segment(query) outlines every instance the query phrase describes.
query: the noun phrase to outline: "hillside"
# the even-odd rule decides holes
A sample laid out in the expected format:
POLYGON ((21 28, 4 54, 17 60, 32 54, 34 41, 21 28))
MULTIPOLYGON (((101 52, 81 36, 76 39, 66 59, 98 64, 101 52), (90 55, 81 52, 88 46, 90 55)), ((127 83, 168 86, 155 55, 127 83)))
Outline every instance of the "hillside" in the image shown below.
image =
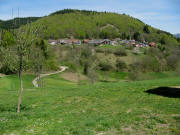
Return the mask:
POLYGON ((176 34, 175 35, 176 38, 180 38, 180 33, 176 34))
POLYGON ((78 10, 71 10, 67 9, 65 10, 64 10, 53 13, 46 17, 44 17, 35 22, 34 21, 34 25, 45 25, 47 29, 46 30, 45 39, 49 39, 70 38, 72 37, 82 39, 87 38, 91 39, 92 38, 108 38, 110 39, 115 38, 130 39, 128 38, 135 39, 140 41, 144 41, 144 40, 149 42, 153 41, 155 42, 159 42, 163 44, 178 44, 177 40, 175 38, 172 34, 169 33, 152 27, 135 18, 132 17, 125 14, 121 14, 106 12, 101 12, 78 10))
POLYGON ((0 28, 5 29, 13 29, 18 28, 23 25, 26 25, 28 23, 33 22, 39 19, 41 17, 28 17, 24 18, 17 18, 5 21, 0 20, 0 28))

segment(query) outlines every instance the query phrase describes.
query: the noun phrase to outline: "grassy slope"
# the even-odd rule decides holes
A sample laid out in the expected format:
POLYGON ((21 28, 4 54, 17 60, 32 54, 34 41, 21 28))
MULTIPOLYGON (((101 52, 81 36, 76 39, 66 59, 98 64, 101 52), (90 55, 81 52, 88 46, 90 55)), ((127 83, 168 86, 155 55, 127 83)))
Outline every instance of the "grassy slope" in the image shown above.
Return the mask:
POLYGON ((0 134, 30 134, 37 135, 41 134, 66 135, 72 134, 77 135, 91 135, 103 133, 108 135, 125 134, 160 134, 160 135, 180 133, 180 99, 170 98, 154 95, 149 95, 143 91, 160 86, 171 86, 180 85, 180 78, 178 77, 163 79, 145 81, 133 82, 107 83, 98 83, 95 85, 78 85, 62 79, 60 75, 55 75, 45 78, 44 83, 45 84, 43 88, 36 89, 32 86, 31 81, 34 77, 29 75, 24 77, 25 90, 23 98, 23 112, 19 115, 14 111, 17 103, 18 87, 18 78, 15 76, 9 76, 0 79, 0 134))

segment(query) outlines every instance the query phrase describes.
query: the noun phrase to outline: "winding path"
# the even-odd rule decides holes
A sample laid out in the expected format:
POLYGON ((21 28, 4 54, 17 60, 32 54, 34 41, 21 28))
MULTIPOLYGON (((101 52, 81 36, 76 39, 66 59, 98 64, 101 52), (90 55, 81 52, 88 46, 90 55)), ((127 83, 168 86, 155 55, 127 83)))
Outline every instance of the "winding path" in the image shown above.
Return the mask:
POLYGON ((57 74, 65 71, 68 67, 64 66, 60 66, 61 70, 59 71, 58 71, 51 73, 45 74, 41 74, 40 77, 36 77, 32 82, 34 86, 34 87, 38 88, 39 87, 38 82, 39 79, 42 78, 46 77, 47 76, 57 74))

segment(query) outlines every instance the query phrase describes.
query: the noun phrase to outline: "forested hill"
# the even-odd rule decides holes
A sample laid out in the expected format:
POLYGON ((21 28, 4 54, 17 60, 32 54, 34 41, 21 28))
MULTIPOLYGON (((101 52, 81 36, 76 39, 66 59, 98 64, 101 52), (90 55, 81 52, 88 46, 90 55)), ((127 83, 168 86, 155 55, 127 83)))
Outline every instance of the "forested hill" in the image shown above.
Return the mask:
POLYGON ((5 21, 0 20, 0 28, 8 30, 6 29, 14 29, 18 28, 23 25, 27 25, 25 24, 36 21, 37 20, 41 18, 39 17, 28 17, 24 18, 17 18, 5 21))
POLYGON ((107 39, 105 38, 111 39, 115 38, 128 39, 134 39, 138 41, 146 41, 150 42, 152 41, 157 43, 166 44, 179 44, 178 40, 173 35, 169 33, 152 27, 148 25, 137 19, 125 14, 121 14, 106 12, 100 12, 83 10, 65 9, 66 10, 61 10, 51 14, 48 16, 40 18, 34 17, 22 18, 0 22, 0 28, 9 29, 18 28, 22 25, 24 25, 30 22, 33 22, 33 25, 41 25, 45 26, 46 30, 44 35, 45 35, 44 39, 48 39, 71 38, 85 39, 84 38, 90 39, 94 38, 97 39, 102 38, 107 39))
POLYGON ((42 24, 46 26, 47 30, 46 29, 45 39, 51 39, 68 38, 72 38, 72 37, 81 39, 88 38, 88 39, 95 38, 107 38, 111 39, 115 38, 130 39, 135 39, 140 41, 144 41, 144 40, 149 42, 153 41, 155 42, 159 42, 163 44, 177 44, 177 40, 176 39, 173 35, 169 33, 152 27, 135 18, 132 17, 125 14, 121 14, 106 12, 100 12, 81 10, 77 10, 68 9, 64 10, 58 11, 40 19, 33 23, 35 25, 42 25, 42 24))

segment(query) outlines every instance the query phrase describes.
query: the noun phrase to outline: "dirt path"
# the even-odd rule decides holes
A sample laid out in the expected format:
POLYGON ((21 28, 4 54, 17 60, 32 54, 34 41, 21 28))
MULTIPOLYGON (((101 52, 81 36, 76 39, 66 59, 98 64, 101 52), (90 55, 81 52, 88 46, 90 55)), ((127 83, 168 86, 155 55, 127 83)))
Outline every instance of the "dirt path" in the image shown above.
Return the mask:
POLYGON ((39 77, 36 77, 32 82, 34 86, 34 87, 38 88, 39 87, 38 84, 38 80, 41 78, 43 78, 47 76, 57 74, 65 71, 68 67, 63 66, 59 67, 62 69, 59 71, 54 72, 45 74, 41 74, 39 79, 39 77))

